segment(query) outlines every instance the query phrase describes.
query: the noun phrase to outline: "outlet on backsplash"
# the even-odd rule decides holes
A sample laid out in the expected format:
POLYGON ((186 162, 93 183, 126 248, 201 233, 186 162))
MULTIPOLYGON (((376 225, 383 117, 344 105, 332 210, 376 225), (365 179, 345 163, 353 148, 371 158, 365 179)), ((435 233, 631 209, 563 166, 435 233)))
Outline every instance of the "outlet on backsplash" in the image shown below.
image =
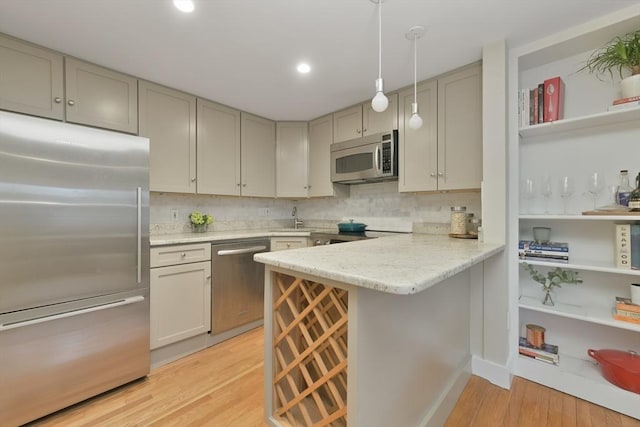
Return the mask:
POLYGON ((176 209, 171 209, 170 212, 170 216, 171 222, 178 222, 178 210, 176 209))

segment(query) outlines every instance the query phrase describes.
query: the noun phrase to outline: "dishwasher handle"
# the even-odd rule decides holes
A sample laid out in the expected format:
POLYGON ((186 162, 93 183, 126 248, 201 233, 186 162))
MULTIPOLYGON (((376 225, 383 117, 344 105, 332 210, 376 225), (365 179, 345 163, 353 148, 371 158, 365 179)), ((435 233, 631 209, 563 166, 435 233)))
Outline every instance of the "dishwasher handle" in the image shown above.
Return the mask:
POLYGON ((217 251, 217 255, 221 256, 242 254, 259 252, 267 250, 267 246, 263 245, 259 246, 254 246, 245 248, 228 250, 221 250, 217 251))

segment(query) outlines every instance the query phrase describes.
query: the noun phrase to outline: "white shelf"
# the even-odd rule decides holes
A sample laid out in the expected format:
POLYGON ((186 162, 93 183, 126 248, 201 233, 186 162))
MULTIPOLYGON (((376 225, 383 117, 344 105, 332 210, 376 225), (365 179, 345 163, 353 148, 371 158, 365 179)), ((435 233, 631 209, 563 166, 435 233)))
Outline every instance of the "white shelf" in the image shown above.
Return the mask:
POLYGON ((601 375, 599 366, 593 361, 569 356, 561 353, 559 366, 549 364, 522 356, 516 358, 514 373, 519 376, 580 398, 614 410, 635 418, 640 418, 640 407, 638 403, 639 395, 620 388, 606 381, 601 375))
POLYGON ((518 259, 520 264, 526 263, 532 265, 543 266, 553 268, 558 267, 568 269, 573 269, 585 271, 591 271, 627 275, 636 276, 640 276, 640 270, 624 269, 615 267, 613 264, 600 261, 588 261, 576 262, 574 261, 567 263, 518 259))
POLYGON ((524 296, 519 296, 519 307, 525 309, 583 321, 612 327, 636 332, 640 332, 640 325, 628 322, 620 321, 613 319, 613 307, 587 306, 582 306, 560 303, 556 302, 554 306, 542 305, 542 299, 543 295, 542 292, 540 298, 535 298, 524 296))
POLYGON ((534 125, 528 127, 520 128, 519 133, 522 138, 526 138, 549 135, 570 131, 600 126, 616 124, 640 119, 640 107, 631 109, 600 113, 576 118, 572 118, 534 125))
POLYGON ((557 215, 541 214, 523 214, 519 215, 519 219, 524 220, 558 220, 581 221, 624 221, 628 222, 633 221, 640 221, 640 212, 639 215, 568 215, 555 214, 557 215))

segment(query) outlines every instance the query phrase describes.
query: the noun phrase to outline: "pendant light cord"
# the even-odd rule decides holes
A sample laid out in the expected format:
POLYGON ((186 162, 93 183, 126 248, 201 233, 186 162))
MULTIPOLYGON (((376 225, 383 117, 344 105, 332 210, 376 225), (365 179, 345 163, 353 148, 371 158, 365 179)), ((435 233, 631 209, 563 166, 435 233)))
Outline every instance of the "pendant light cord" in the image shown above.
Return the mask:
POLYGON ((381 77, 381 44, 382 38, 381 33, 382 29, 381 18, 381 5, 383 0, 378 0, 378 6, 379 36, 379 47, 378 51, 379 55, 379 62, 378 66, 379 71, 378 76, 379 80, 381 77))
POLYGON ((414 103, 417 103, 417 52, 416 54, 417 48, 417 37, 414 36, 414 103))

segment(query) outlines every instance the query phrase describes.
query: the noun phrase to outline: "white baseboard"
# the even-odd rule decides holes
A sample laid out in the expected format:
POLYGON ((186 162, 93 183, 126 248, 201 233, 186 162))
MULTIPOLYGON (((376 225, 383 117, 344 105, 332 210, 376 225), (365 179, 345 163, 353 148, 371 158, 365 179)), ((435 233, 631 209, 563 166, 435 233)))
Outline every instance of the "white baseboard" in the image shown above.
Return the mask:
POLYGON ((479 376, 504 389, 510 389, 512 377, 512 375, 508 366, 502 365, 486 360, 474 355, 471 362, 472 368, 471 372, 475 375, 479 376))

